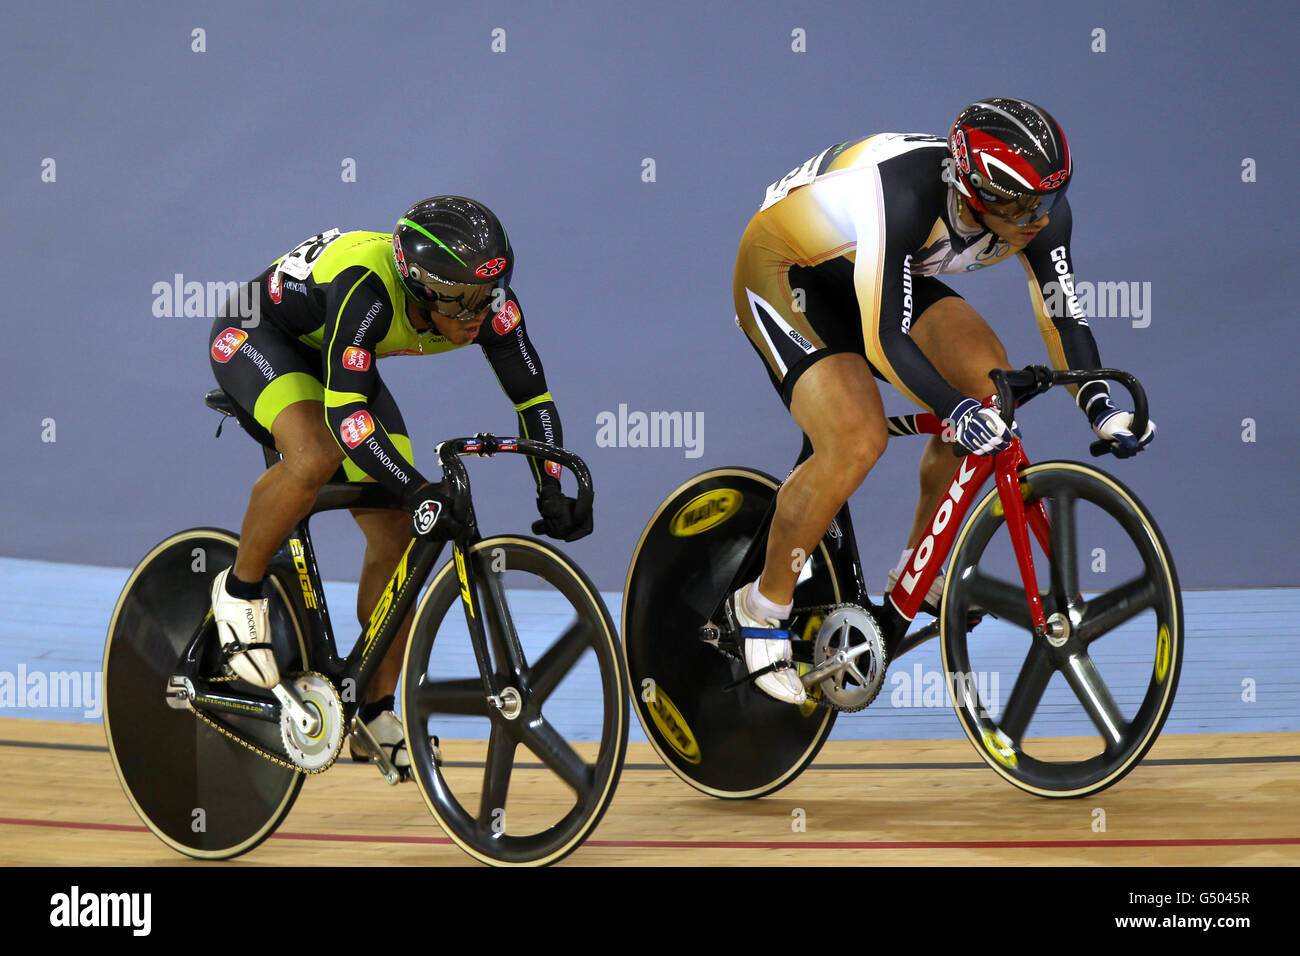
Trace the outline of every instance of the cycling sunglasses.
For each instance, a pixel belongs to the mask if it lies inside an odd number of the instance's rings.
[[[977,192],[982,202],[987,206],[1001,206],[1013,203],[1014,208],[1003,212],[995,211],[990,208],[988,214],[1016,225],[1025,225],[1047,215],[1063,196],[1066,190],[1062,188],[1049,193],[1029,193],[1016,196],[1001,194],[985,188],[978,188]]]
[[[428,296],[421,298],[421,304],[445,317],[455,320],[463,321],[471,319],[485,312],[492,305],[492,297],[499,284],[440,284],[427,283],[422,286]]]

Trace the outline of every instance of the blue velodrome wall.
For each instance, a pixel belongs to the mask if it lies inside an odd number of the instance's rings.
[[[1114,468],[1154,509],[1190,587],[1296,586],[1296,283],[1292,229],[1297,202],[1293,4],[1265,2],[1032,6],[1013,26],[948,0],[893,5],[768,1],[753,3],[6,4],[1,12],[0,254],[6,299],[0,411],[0,556],[127,568],[169,530],[200,523],[237,528],[261,457],[237,429],[214,441],[215,416],[199,403],[210,383],[204,316],[172,313],[156,286],[245,280],[305,237],[327,227],[388,230],[405,207],[426,195],[461,192],[484,200],[505,220],[519,255],[514,281],[563,417],[565,443],[588,459],[598,483],[597,534],[569,549],[606,590],[618,591],[640,529],[659,499],[689,474],[718,464],[746,463],[783,475],[798,437],[732,319],[730,285],[735,246],[766,185],[829,144],[880,130],[944,132],[966,102],[989,95],[1017,95],[1043,104],[1063,123],[1076,157],[1074,250],[1079,281],[1122,284],[1139,293],[1120,316],[1099,307],[1092,322],[1105,362],[1135,371],[1148,386],[1159,434],[1149,453]],[[401,404],[423,464],[439,438],[481,430],[514,431],[512,410],[474,348],[444,357],[387,361],[382,373]],[[918,448],[895,448],[853,499],[870,583],[878,591],[908,529]],[[994,324],[1017,364],[1044,360],[1018,266],[955,278],[954,286]],[[597,418],[620,408],[702,415],[701,443],[689,448],[604,447]],[[518,460],[474,465],[481,519],[489,529],[516,529],[532,517],[532,489]],[[1078,412],[1051,395],[1022,417],[1034,458],[1085,457],[1090,434]],[[327,578],[355,579],[361,538],[343,519],[317,530]]]
[[[1190,591],[1184,595],[1186,647],[1179,687],[1164,733],[1245,733],[1300,730],[1300,588]],[[103,720],[102,669],[106,625],[128,573],[122,570],[0,558],[0,717],[93,722]],[[891,664],[881,694],[866,712],[841,715],[833,731],[836,740],[961,738],[962,731],[943,688],[943,671],[938,640],[928,642]],[[1108,686],[1130,707],[1150,679],[1152,644],[1139,627],[1126,639],[1122,632],[1095,644],[1090,651]],[[594,666],[584,666],[568,678],[549,705],[548,717],[576,739],[599,739],[599,686]],[[1000,644],[1000,638],[1016,633],[1013,627],[991,619],[981,624],[981,640],[1019,653],[980,655],[978,691],[996,716],[1006,704],[1023,661],[1024,644],[1018,637]],[[530,656],[555,641],[557,621],[567,621],[570,609],[552,592],[509,592],[511,615]],[[1032,736],[1094,736],[1095,730],[1058,674],[1033,718]],[[451,627],[441,632],[433,673],[444,679],[473,676],[477,669],[468,639]],[[325,589],[341,651],[349,649],[358,629],[351,615],[357,587],[344,582],[326,582]],[[487,725],[483,719],[440,715],[435,729],[445,738],[483,739]],[[622,594],[608,591],[603,596],[615,620],[620,617]],[[645,740],[643,729],[633,720],[630,739]]]

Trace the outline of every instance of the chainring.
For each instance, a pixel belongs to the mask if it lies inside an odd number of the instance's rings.
[[[315,734],[309,735],[296,724],[288,708],[282,708],[280,724],[281,738],[286,753],[295,766],[309,773],[319,773],[331,766],[340,752],[345,735],[342,702],[334,686],[327,678],[315,673],[291,675],[290,681],[300,696],[305,708],[321,721]]]
[[[882,634],[873,616],[858,605],[841,605],[830,610],[822,621],[815,638],[812,667],[816,668],[865,643],[870,645],[869,649],[817,683],[821,691],[821,701],[838,711],[855,712],[864,709],[874,700],[883,687],[887,664],[887,655]]]

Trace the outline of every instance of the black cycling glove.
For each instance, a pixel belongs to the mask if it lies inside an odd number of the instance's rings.
[[[436,540],[451,540],[465,531],[465,525],[452,516],[452,500],[443,483],[426,483],[406,494],[404,506],[412,515],[414,530],[417,535],[429,537]]]
[[[575,541],[591,533],[593,529],[593,521],[591,509],[573,498],[565,496],[559,488],[547,487],[536,500],[541,519],[532,524],[533,532],[566,541]]]

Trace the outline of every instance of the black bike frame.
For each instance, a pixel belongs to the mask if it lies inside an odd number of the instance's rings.
[[[339,656],[309,529],[310,517],[324,512],[351,509],[404,510],[388,492],[373,483],[330,483],[322,487],[309,513],[295,527],[268,564],[268,576],[275,575],[290,598],[290,611],[302,626],[308,650],[307,666],[325,675],[340,690],[352,681],[354,693],[344,695],[344,722],[351,720],[378,668],[437,563],[443,541],[414,533],[365,626],[346,659]],[[479,568],[480,561],[467,559],[481,538],[473,509],[468,474],[459,456],[491,457],[500,453],[515,453],[556,462],[574,474],[579,486],[578,504],[590,508],[593,493],[590,474],[581,458],[565,449],[530,440],[482,435],[443,442],[438,449],[446,493],[452,498],[452,515],[466,529],[452,543],[463,608],[482,681],[447,681],[437,687],[440,712],[476,715],[486,714],[489,699],[498,695],[502,686],[518,680],[524,659],[516,632],[497,613],[502,601],[499,578]],[[210,613],[183,654],[178,674],[192,681],[196,698],[207,710],[254,716],[273,721],[281,719],[279,701],[264,696],[223,693],[200,675],[199,656],[212,623]],[[509,671],[501,678],[493,668],[489,640],[499,663]],[[281,459],[275,450],[263,447],[267,468]],[[475,599],[481,584],[489,597],[486,607]]]

